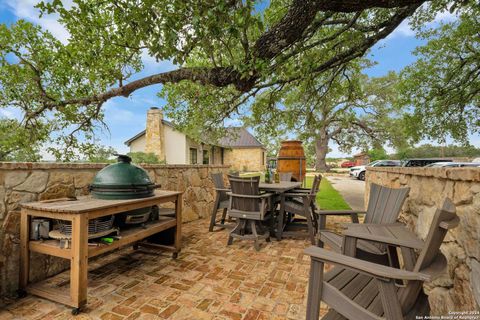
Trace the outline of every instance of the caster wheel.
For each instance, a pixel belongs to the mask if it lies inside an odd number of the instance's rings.
[[[172,255],[173,260],[174,259],[177,259],[178,257],[178,252],[174,252]]]
[[[17,292],[17,296],[19,299],[23,298],[27,296],[27,292],[26,291],[22,289],[18,289]]]
[[[78,315],[80,312],[80,308],[73,308],[71,312],[72,315]]]

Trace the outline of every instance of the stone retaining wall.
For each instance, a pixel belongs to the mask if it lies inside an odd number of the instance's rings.
[[[458,227],[448,232],[441,249],[448,261],[448,269],[445,275],[431,283],[423,286],[428,296],[433,315],[448,315],[448,311],[466,311],[479,310],[480,298],[476,284],[480,278],[476,267],[480,260],[480,168],[368,168],[366,178],[366,191],[365,198],[368,202],[369,184],[373,183],[396,188],[408,185],[411,189],[401,212],[401,219],[423,239],[425,239],[435,212],[436,208],[441,206],[445,197],[449,197],[456,206],[457,213],[461,220]]]
[[[88,193],[88,186],[92,181],[96,173],[107,164],[45,163],[0,163],[0,297],[13,294],[18,286],[19,215],[20,203],[71,196],[84,195]],[[213,183],[210,177],[211,173],[220,172],[227,173],[230,166],[216,165],[141,165],[147,171],[153,182],[162,185],[161,189],[184,191],[183,221],[185,222],[208,216],[212,210],[214,199]],[[69,266],[66,260],[32,254],[31,279],[35,281],[57,273]]]

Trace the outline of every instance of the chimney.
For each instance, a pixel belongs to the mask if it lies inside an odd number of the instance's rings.
[[[145,153],[154,153],[158,158],[161,161],[165,160],[165,138],[163,121],[163,113],[158,107],[153,107],[148,110],[147,114],[146,131],[146,142]]]

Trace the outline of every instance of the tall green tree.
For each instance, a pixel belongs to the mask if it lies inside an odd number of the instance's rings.
[[[256,8],[262,1],[215,0],[211,1],[176,0],[118,0],[114,1],[76,0],[71,7],[66,7],[62,1],[40,1],[38,7],[44,15],[55,13],[70,35],[67,43],[63,43],[38,26],[21,20],[9,26],[0,26],[0,107],[13,107],[23,111],[25,128],[36,128],[35,119],[42,119],[49,123],[56,148],[63,150],[55,155],[64,158],[71,158],[78,154],[94,152],[93,143],[96,129],[103,127],[103,103],[114,97],[127,97],[138,89],[161,83],[167,87],[165,93],[178,119],[190,118],[201,124],[217,123],[234,113],[242,112],[245,105],[265,88],[278,87],[300,80],[305,77],[333,70],[362,56],[376,43],[387,36],[403,21],[414,14],[422,3],[436,11],[448,6],[449,1],[437,0],[434,7],[426,0],[367,0],[363,1],[271,0],[263,11]],[[159,61],[169,60],[179,67],[171,71],[131,77],[143,69],[141,57],[145,52]],[[68,151],[79,147],[83,152]]]
[[[413,138],[418,141],[426,137],[444,143],[449,136],[456,140],[464,143],[468,143],[468,134],[480,133],[480,6],[477,1],[466,1],[458,14],[457,19],[444,24],[437,28],[420,29],[419,36],[429,41],[427,45],[417,48],[415,52],[418,60],[403,71],[400,91],[403,97],[403,104],[407,106],[413,106],[413,112],[406,114],[407,126]]]
[[[261,135],[274,137],[279,132],[290,132],[313,147],[315,156],[315,170],[327,170],[326,157],[331,142],[336,142],[343,151],[350,151],[354,147],[359,147],[363,149],[372,144],[378,145],[388,141],[394,143],[398,132],[392,132],[393,124],[399,121],[398,112],[395,107],[397,77],[395,73],[389,73],[386,77],[370,79],[361,73],[362,65],[354,63],[325,74],[323,78],[318,76],[303,81],[292,86],[286,86],[280,93],[274,89],[265,91],[258,97],[252,107],[252,114],[248,123],[256,128]]]

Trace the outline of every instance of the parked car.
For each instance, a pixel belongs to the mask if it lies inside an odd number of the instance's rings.
[[[396,167],[401,166],[401,162],[398,160],[377,160],[363,166],[357,166],[350,168],[350,172],[349,173],[351,177],[354,177],[360,180],[365,180],[366,167]]]
[[[402,166],[405,167],[423,167],[433,163],[440,162],[452,162],[452,159],[434,158],[416,158],[414,159],[407,159],[402,161]]]
[[[341,162],[341,167],[344,168],[350,168],[355,166],[355,163],[352,161],[346,161],[342,163]]]
[[[435,162],[437,163],[432,163],[424,167],[435,167],[437,168],[442,167],[480,167],[480,163],[466,162]]]

